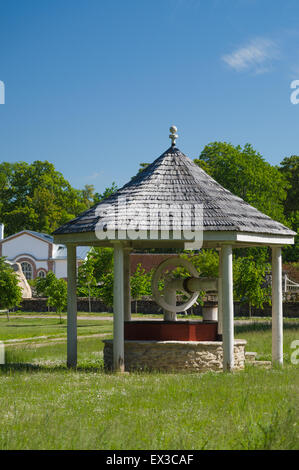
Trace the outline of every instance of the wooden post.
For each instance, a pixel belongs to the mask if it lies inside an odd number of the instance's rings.
[[[218,282],[218,335],[222,336],[223,326],[223,318],[222,299],[222,250],[220,247],[219,254],[219,271],[218,277],[219,275]]]
[[[124,372],[124,249],[122,243],[115,243],[114,247],[114,315],[113,330],[114,334],[113,345],[113,368],[115,372]]]
[[[130,282],[130,254],[131,248],[124,247],[124,252],[124,320],[126,321],[130,321],[131,319],[131,303]]]
[[[76,277],[77,273],[76,264],[76,245],[67,244],[67,282],[68,286],[67,295],[67,367],[77,367],[77,306],[76,283]]]
[[[221,251],[222,251],[222,302],[223,324],[223,371],[231,371],[234,367],[234,322],[233,299],[233,284],[232,261],[232,245],[222,245]]]
[[[272,247],[272,363],[275,363],[281,365],[283,364],[283,314],[282,291],[282,268],[281,247]]]

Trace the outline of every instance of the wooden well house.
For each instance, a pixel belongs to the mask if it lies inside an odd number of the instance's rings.
[[[281,255],[282,246],[294,243],[294,232],[280,223],[273,220],[224,188],[176,147],[176,127],[171,127],[172,146],[114,194],[54,231],[54,242],[67,246],[68,295],[67,318],[67,365],[74,368],[77,363],[77,310],[76,287],[76,246],[112,247],[114,251],[114,273],[113,370],[122,372],[125,367],[125,351],[124,322],[131,321],[130,278],[130,252],[135,249],[139,250],[152,248],[163,249],[170,248],[196,250],[202,248],[216,248],[219,254],[218,305],[218,328],[222,335],[223,357],[223,370],[234,370],[234,329],[232,256],[234,248],[267,246],[272,248],[272,361],[282,364],[283,360],[282,260]]]

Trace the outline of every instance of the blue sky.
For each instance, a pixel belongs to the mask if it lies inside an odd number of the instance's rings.
[[[0,0],[0,80],[5,83],[5,104],[0,106],[0,161],[19,161],[50,160],[77,189],[91,183],[100,192],[114,181],[120,186],[136,173],[140,162],[151,162],[169,146],[169,125],[178,126],[178,147],[191,158],[197,157],[206,143],[218,140],[244,145],[248,141],[272,164],[279,164],[283,157],[299,153],[299,105],[290,103],[291,81],[299,78],[299,2],[294,0],[116,0]]]

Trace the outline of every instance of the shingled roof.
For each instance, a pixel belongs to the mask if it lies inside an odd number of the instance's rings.
[[[262,213],[223,187],[177,148],[173,146],[167,150],[151,164],[115,193],[108,198],[89,209],[56,230],[53,235],[89,232],[95,232],[98,223],[104,220],[110,224],[117,213],[116,229],[122,230],[130,220],[136,221],[140,230],[146,230],[153,229],[148,217],[148,209],[159,212],[162,208],[169,207],[173,213],[181,212],[183,205],[191,207],[201,206],[203,210],[203,231],[232,231],[262,234],[285,235],[296,235],[293,231]],[[118,204],[123,200],[127,204]],[[163,222],[159,221],[159,229]]]

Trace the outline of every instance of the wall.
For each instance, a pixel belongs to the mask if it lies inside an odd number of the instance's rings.
[[[9,260],[13,259],[21,253],[25,255],[26,254],[32,255],[35,259],[48,259],[48,253],[49,247],[48,243],[41,240],[37,238],[27,234],[23,234],[18,236],[10,238],[2,243],[2,256],[6,256]]]
[[[54,269],[55,274],[57,278],[67,278],[67,260],[55,260]]]
[[[223,371],[223,351],[222,342],[214,341],[204,341],[202,342],[194,341],[125,341],[124,348],[124,356],[125,370],[148,370],[198,372],[205,372],[210,370],[219,371]],[[234,370],[240,370],[244,369],[245,361],[245,351],[246,341],[240,339],[234,341]],[[104,344],[104,365],[107,370],[111,370],[113,362],[113,342],[110,340],[103,340]]]
[[[141,264],[141,267],[147,272],[151,271],[151,269],[155,268],[163,261],[171,257],[176,257],[179,255],[175,254],[150,254],[152,253],[147,254],[131,253],[130,256],[130,260],[131,274],[135,273],[138,264]]]

